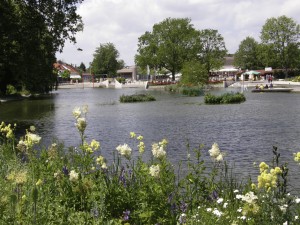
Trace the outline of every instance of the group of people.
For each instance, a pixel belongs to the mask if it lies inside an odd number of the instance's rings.
[[[273,88],[273,84],[271,81],[270,85],[266,84],[265,86],[262,84],[258,85],[258,83],[255,88],[258,89],[264,89]]]

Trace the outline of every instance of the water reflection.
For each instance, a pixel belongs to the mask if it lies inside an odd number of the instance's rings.
[[[245,177],[257,174],[258,169],[253,167],[253,162],[259,162],[263,161],[270,162],[272,158],[272,146],[278,146],[283,162],[289,162],[291,181],[295,187],[299,182],[299,167],[292,160],[292,153],[300,150],[299,144],[300,126],[300,101],[299,94],[291,93],[257,93],[245,92],[247,101],[241,104],[233,105],[203,105],[203,97],[183,97],[177,94],[170,94],[160,90],[147,90],[130,88],[122,89],[96,89],[86,89],[60,90],[51,98],[46,99],[30,100],[19,102],[10,102],[0,105],[0,119],[9,122],[17,122],[27,126],[32,125],[36,126],[45,144],[49,144],[54,136],[60,139],[68,146],[79,144],[79,136],[74,125],[75,122],[71,112],[75,106],[89,105],[88,124],[86,135],[88,140],[94,138],[101,142],[102,154],[109,159],[113,158],[112,153],[119,144],[127,143],[133,145],[132,148],[136,147],[129,138],[129,132],[133,131],[144,136],[146,146],[150,147],[153,142],[159,141],[163,138],[167,138],[170,142],[168,152],[173,162],[177,162],[186,158],[186,142],[190,144],[191,148],[196,148],[201,144],[205,144],[203,156],[208,158],[207,151],[214,142],[218,143],[222,151],[227,151],[227,160],[238,169],[239,175]],[[149,92],[156,97],[157,101],[145,103],[123,104],[119,103],[119,95]],[[232,89],[221,89],[214,92],[236,91]]]

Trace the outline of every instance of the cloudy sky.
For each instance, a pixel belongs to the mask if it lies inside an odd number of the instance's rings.
[[[92,62],[95,50],[102,44],[110,42],[114,44],[120,54],[119,58],[124,60],[127,66],[134,65],[134,59],[137,49],[138,38],[147,31],[151,31],[154,24],[159,23],[168,17],[175,18],[190,18],[194,28],[199,30],[206,29],[216,29],[224,37],[225,43],[229,53],[235,53],[241,41],[249,35],[259,41],[260,32],[264,24],[268,18],[284,15],[292,18],[298,23],[300,23],[300,0],[85,0],[78,8],[78,12],[82,17],[84,24],[84,30],[76,35],[77,41],[76,45],[66,42],[63,53],[56,55],[58,60],[62,60],[70,64],[78,65],[82,62],[88,67],[90,62]],[[78,47],[84,51],[77,51]]]

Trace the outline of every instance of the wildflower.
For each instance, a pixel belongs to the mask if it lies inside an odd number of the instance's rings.
[[[137,147],[138,147],[140,153],[142,154],[145,150],[145,146],[144,142],[141,141]]]
[[[36,129],[35,126],[31,125],[33,126],[30,126],[29,130],[32,132],[35,132]]]
[[[256,188],[256,184],[252,183],[251,186],[251,187],[254,191]]]
[[[219,204],[223,202],[223,198],[219,198],[217,201],[218,205]]]
[[[234,189],[234,193],[238,193],[240,191],[236,189],[235,191]]]
[[[163,159],[166,155],[166,151],[164,150],[164,146],[160,146],[159,144],[155,143],[152,146],[152,152],[154,157],[159,159]]]
[[[27,171],[25,170],[21,170],[17,171],[12,171],[7,177],[8,180],[15,183],[19,185],[23,184],[27,182]]]
[[[149,169],[149,174],[154,177],[158,177],[160,172],[160,169],[159,165],[152,165]]]
[[[99,156],[98,158],[97,156],[96,163],[99,165],[103,165],[104,161],[105,163],[105,158],[103,156]]]
[[[296,204],[300,203],[300,198],[296,198],[298,199],[295,199],[295,203],[298,203]]]
[[[74,107],[72,114],[73,112],[73,116],[77,119],[81,116],[81,111],[80,107],[76,107],[75,109]]]
[[[101,144],[97,141],[93,139],[94,140],[92,140],[90,145],[93,150],[95,151],[99,149],[100,145]]]
[[[219,210],[215,208],[212,212],[213,214],[219,217],[223,214],[223,213],[219,211]]]
[[[128,221],[129,219],[130,211],[128,210],[124,211],[123,212],[123,219],[124,221]]]
[[[137,140],[142,141],[143,140],[143,136],[139,135],[137,138]]]
[[[207,212],[211,212],[212,210],[212,208],[207,208],[206,210]]]
[[[240,209],[237,209],[237,212],[242,212],[242,208],[238,208]]]
[[[212,146],[212,147],[209,151],[210,156],[215,160],[218,162],[223,161],[223,159],[224,153],[221,152],[217,143],[214,143]]]
[[[41,179],[40,179],[36,182],[36,186],[39,186],[43,183]]]
[[[103,169],[107,169],[107,167],[106,163],[103,163],[101,167]]]
[[[246,193],[243,197],[243,195],[241,195],[241,199],[246,202],[251,204],[252,203],[259,198],[255,195],[254,194],[254,193],[250,191],[251,192]]]
[[[259,166],[260,168],[260,173],[264,173],[263,172],[269,169],[269,167],[265,162],[261,162]]]
[[[88,105],[84,105],[82,108],[82,112],[85,114],[87,114],[88,110]]]
[[[186,214],[184,213],[182,213],[179,218],[179,223],[182,224],[186,224]]]
[[[288,206],[289,205],[285,204],[281,206],[279,206],[282,212],[285,213],[288,207]]]
[[[162,139],[161,143],[160,141],[159,144],[159,145],[163,146],[165,149],[166,145],[167,147],[168,141],[167,139]]]
[[[62,169],[62,171],[67,177],[69,174],[69,172],[66,166],[65,165]]]
[[[69,176],[69,180],[72,181],[77,181],[79,176],[78,172],[77,174],[75,170],[71,170]]]
[[[78,118],[77,121],[77,123],[75,124],[78,130],[83,133],[84,132],[87,125],[86,119],[84,118]]]
[[[132,150],[127,144],[123,144],[125,145],[120,145],[116,148],[119,153],[120,154],[124,156],[125,158],[130,159]]]
[[[136,136],[135,132],[130,132],[130,136],[131,138],[135,138]]]
[[[39,135],[28,132],[27,133],[25,136],[25,143],[27,147],[27,148],[31,148],[34,144],[38,144],[40,142],[41,138]]]
[[[223,204],[223,208],[227,208],[228,204],[228,202],[226,202]]]

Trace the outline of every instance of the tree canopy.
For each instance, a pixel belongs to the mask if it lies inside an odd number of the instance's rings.
[[[19,0],[15,1],[11,0],[5,0],[0,2],[0,94],[6,94],[6,89],[9,84],[15,86],[18,90],[25,89],[34,92],[38,92],[42,93],[51,91],[57,79],[57,74],[53,74],[53,64],[56,60],[55,55],[56,51],[62,51],[65,41],[69,40],[76,43],[75,34],[83,29],[81,18],[76,12],[77,6],[82,0],[57,1],[55,0],[41,0],[37,1]]]
[[[201,48],[198,54],[200,60],[205,66],[207,74],[212,70],[216,70],[221,68],[223,66],[224,62],[224,57],[226,56],[227,52],[225,45],[224,38],[219,34],[217,30],[209,29],[204,29],[199,32],[199,36],[200,40]]]
[[[146,33],[139,38],[138,49],[138,53],[135,58],[138,65],[143,66],[149,65],[152,68],[156,69],[160,67],[166,68],[168,70],[172,73],[172,79],[175,80],[175,73],[180,72],[184,63],[191,60],[195,58],[199,48],[199,41],[196,29],[194,29],[190,19],[186,18],[168,18],[153,26],[152,32],[147,31]]]
[[[261,65],[259,62],[258,58],[259,46],[258,42],[252,37],[247,37],[241,42],[238,49],[234,55],[234,65],[244,70],[247,69],[258,69]]]
[[[275,58],[277,62],[286,72],[288,68],[293,68],[297,63],[299,59],[299,48],[300,26],[293,19],[285,16],[281,16],[277,18],[271,18],[267,19],[261,30],[261,38],[262,44],[266,45],[273,51]]]
[[[123,68],[124,66],[124,61],[122,60],[118,60],[119,56],[119,52],[116,48],[113,43],[107,43],[103,44],[100,44],[100,47],[97,47],[93,56],[94,56],[92,64],[92,69],[93,73],[98,74],[107,74],[108,77],[112,77],[116,74],[117,70]]]

